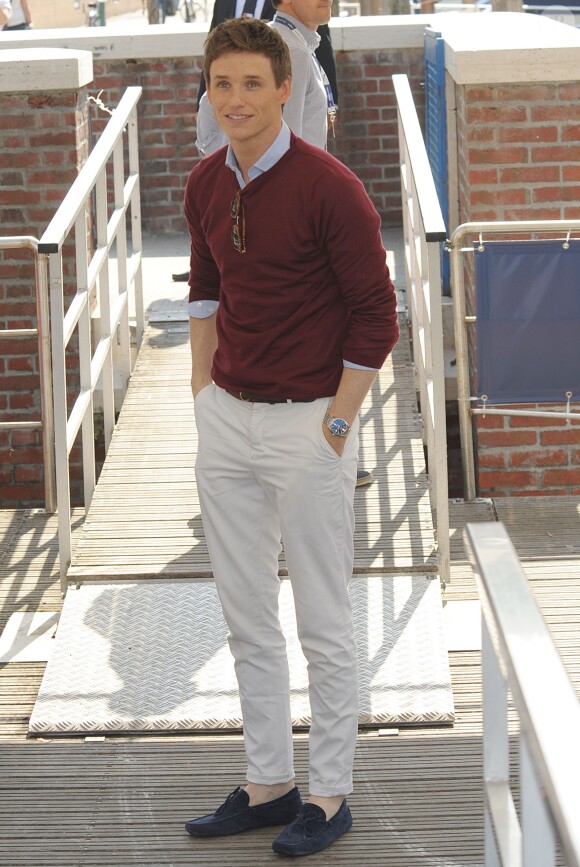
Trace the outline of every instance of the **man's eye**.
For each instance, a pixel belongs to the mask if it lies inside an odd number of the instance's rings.
[[[247,84],[248,88],[254,89],[259,87],[260,85],[258,81],[249,81]]]
[[[217,84],[218,89],[219,88],[224,89],[228,87],[229,87],[229,83],[224,81],[222,81]]]

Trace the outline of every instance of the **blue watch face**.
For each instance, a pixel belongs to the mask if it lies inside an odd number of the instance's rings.
[[[339,418],[335,418],[330,424],[329,427],[333,435],[338,436],[344,436],[348,433],[349,427],[345,420]]]

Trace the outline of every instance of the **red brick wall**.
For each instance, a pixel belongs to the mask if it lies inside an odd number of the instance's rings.
[[[580,219],[580,82],[456,86],[459,222],[534,219]],[[481,496],[580,494],[580,424],[557,419],[487,416],[476,418],[476,455],[478,463],[478,490]],[[469,327],[471,388],[474,395],[477,371],[475,365],[475,328]],[[475,294],[472,271],[466,270],[467,313],[474,313]],[[580,413],[580,404],[574,404],[571,409]]]
[[[401,51],[357,51],[336,53],[340,100],[336,139],[329,138],[329,150],[361,178],[385,225],[397,226],[402,223],[400,172],[396,103],[392,82],[392,75],[404,72],[408,77],[419,117],[423,123],[424,113],[424,70],[422,49]]]
[[[175,58],[162,60],[124,61],[94,62],[94,92],[103,91],[101,98],[106,107],[115,108],[128,85],[140,85],[144,90],[138,106],[139,141],[140,154],[142,226],[144,231],[169,234],[187,232],[183,212],[183,193],[189,172],[199,158],[195,146],[195,121],[194,116],[200,72],[200,58]],[[106,124],[109,115],[92,111],[93,121],[92,126],[95,139]]]
[[[478,418],[477,430],[480,492],[485,496],[580,495],[580,422],[568,422],[564,419],[548,418],[486,416]],[[576,404],[571,409],[580,413],[580,405]]]
[[[0,207],[2,211],[1,235],[31,235],[39,238],[57,209],[88,153],[88,115],[86,105],[87,92],[83,90],[78,92],[24,93],[0,94],[0,140],[3,159],[0,169]],[[44,490],[42,436],[39,430],[0,430],[0,507],[44,505]],[[5,421],[24,421],[39,420],[41,416],[38,347],[36,338],[10,338],[0,340],[0,420]],[[0,329],[36,327],[36,286],[33,254],[26,250],[6,250],[0,254]],[[63,264],[73,286],[74,254],[72,250]],[[76,367],[74,353],[70,353],[71,389],[75,389]],[[78,500],[80,490],[77,479],[73,482],[73,496]],[[78,478],[79,468],[73,462],[72,474]]]

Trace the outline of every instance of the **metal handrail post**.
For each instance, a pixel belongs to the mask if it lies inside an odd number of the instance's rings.
[[[138,137],[138,119],[136,107],[131,112],[127,126],[129,162],[129,174],[137,179],[133,192],[130,209],[131,217],[131,234],[132,254],[136,259],[137,264],[135,269],[133,285],[136,316],[136,345],[138,349],[141,347],[144,331],[145,322],[142,279],[142,253],[141,208]]]
[[[41,381],[41,402],[43,421],[43,449],[45,493],[45,507],[47,512],[54,514],[57,508],[56,493],[54,412],[52,386],[52,367],[50,321],[48,286],[48,257],[44,255],[39,255],[36,262],[37,276],[37,314],[39,326],[39,346]]]
[[[492,748],[489,742],[494,733],[485,731],[489,714],[489,673],[484,670],[484,756],[487,760],[484,775],[485,791],[498,850],[518,852],[518,828],[521,824],[523,862],[528,867],[551,867],[550,859],[555,839],[559,840],[567,867],[580,867],[580,823],[577,816],[580,799],[580,705],[575,691],[533,596],[517,555],[502,523],[467,523],[465,537],[482,607],[484,627],[484,667],[491,663],[492,701],[499,742]],[[509,770],[506,763],[507,743],[507,706],[503,694],[509,688],[520,722],[519,726],[522,761],[520,769],[521,822],[510,803]],[[504,867],[522,863],[522,858],[498,861],[486,851],[486,865],[499,864]]]
[[[60,588],[63,596],[66,592],[66,577],[72,558],[71,505],[68,459],[69,455],[67,429],[68,414],[66,372],[66,346],[64,328],[64,304],[62,255],[61,251],[49,254],[49,288],[51,319],[51,337],[53,368],[53,389],[57,498],[59,548]]]
[[[433,336],[431,340],[432,379],[433,394],[431,399],[434,446],[430,461],[429,472],[433,479],[437,518],[437,537],[439,553],[439,566],[442,579],[446,584],[450,577],[449,489],[447,443],[443,336],[441,270],[441,250],[439,241],[430,241],[426,243],[427,251],[429,294],[429,309],[430,329]],[[435,467],[431,466],[434,458]]]
[[[473,501],[476,497],[475,468],[473,434],[471,423],[471,411],[468,352],[464,282],[463,275],[463,264],[461,256],[461,243],[462,235],[456,230],[449,245],[451,269],[451,293],[453,300],[454,331],[456,358],[457,384],[457,393],[464,490],[464,496],[467,501]]]

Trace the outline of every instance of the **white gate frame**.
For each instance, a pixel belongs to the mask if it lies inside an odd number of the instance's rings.
[[[96,482],[93,412],[95,391],[98,383],[102,386],[105,446],[108,451],[115,423],[114,368],[115,361],[114,344],[118,340],[121,393],[124,398],[131,373],[131,356],[129,314],[129,291],[134,292],[136,315],[136,342],[140,346],[144,328],[141,267],[142,253],[138,145],[137,105],[142,92],[142,87],[128,87],[88,159],[38,243],[39,255],[47,256],[51,323],[56,476],[61,593],[65,594],[72,550],[69,456],[80,429],[82,433],[82,456],[85,512],[89,508]],[[63,248],[74,226],[77,293],[64,311]],[[76,330],[78,337],[80,391],[68,409],[66,350]],[[90,203],[94,193],[95,199],[96,250],[90,255],[87,230],[91,216]],[[110,252],[116,243],[118,291],[112,294],[109,278]],[[93,352],[91,330],[91,298],[96,296],[100,314],[95,322],[98,332]],[[107,166],[112,167],[113,203],[109,207],[107,187]],[[127,215],[131,220],[132,255],[127,254]],[[124,132],[127,132],[128,173],[125,179]]]

